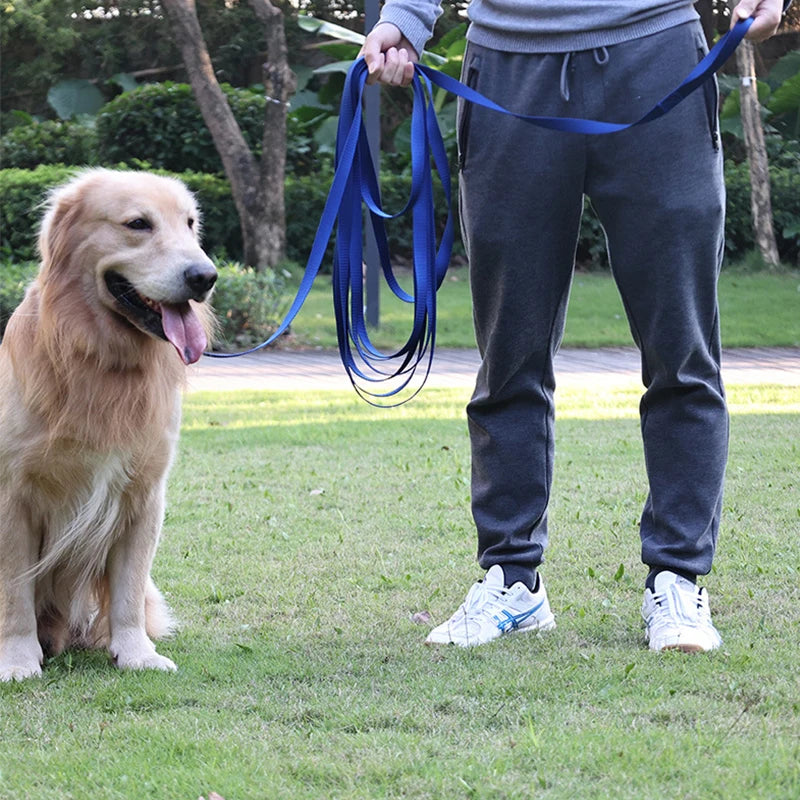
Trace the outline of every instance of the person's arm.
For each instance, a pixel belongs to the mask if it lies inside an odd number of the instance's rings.
[[[782,14],[791,4],[792,0],[741,0],[733,9],[731,16],[731,27],[739,21],[752,16],[754,20],[745,37],[757,42],[766,40],[776,32],[781,21]]]

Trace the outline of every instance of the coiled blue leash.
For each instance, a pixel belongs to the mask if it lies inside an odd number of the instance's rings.
[[[647,123],[664,115],[706,81],[729,59],[753,22],[752,18],[739,21],[706,55],[679,86],[634,123],[620,123],[570,118],[521,115],[502,107],[450,76],[418,63],[412,83],[411,151],[412,181],[408,201],[402,209],[392,214],[382,208],[379,185],[362,120],[362,99],[368,68],[361,57],[348,70],[342,98],[337,133],[334,175],[297,295],[279,327],[264,343],[239,353],[205,353],[212,358],[231,358],[259,351],[272,343],[287,330],[304,303],[319,272],[330,237],[336,229],[332,282],[339,353],[346,373],[358,394],[372,405],[390,406],[405,403],[419,392],[431,371],[436,331],[436,294],[448,268],[454,236],[449,164],[434,109],[433,85],[471,102],[544,128],[567,132],[596,135],[609,134]],[[395,352],[381,353],[371,342],[363,314],[363,227],[362,204],[366,207],[375,237],[383,275],[395,297],[413,306],[413,321],[408,340]],[[413,292],[407,293],[400,285],[392,269],[384,220],[396,218],[411,211],[413,226]],[[436,170],[445,198],[447,214],[443,231],[437,242],[431,160]],[[421,363],[425,372],[415,388],[410,385]],[[372,391],[369,385],[391,383],[386,391]],[[407,389],[401,399],[391,400]]]

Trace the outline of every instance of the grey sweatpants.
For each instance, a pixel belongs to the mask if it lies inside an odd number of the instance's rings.
[[[717,282],[723,249],[724,192],[716,117],[716,85],[711,81],[659,120],[611,135],[589,136],[544,130],[505,115],[462,103],[459,111],[460,181],[463,234],[470,265],[475,331],[482,362],[467,411],[472,449],[472,506],[479,539],[478,560],[484,569],[499,563],[532,575],[547,544],[547,513],[554,457],[554,357],[562,337],[584,195],[589,197],[605,229],[612,269],[641,358],[645,392],[639,404],[649,493],[640,521],[643,563],[703,575],[711,569],[718,531],[728,439],[728,419],[721,377]],[[527,114],[580,117],[620,122],[635,120],[678,84],[706,52],[700,25],[692,23],[606,49],[551,55],[505,53],[469,45],[462,79],[504,107]]]

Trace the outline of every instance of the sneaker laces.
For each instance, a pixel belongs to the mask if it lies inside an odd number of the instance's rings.
[[[707,610],[706,596],[702,589],[698,588],[693,592],[681,590],[677,584],[668,585],[665,591],[657,594],[653,593],[653,599],[656,609],[660,616],[666,617],[671,621],[676,621],[689,626],[698,626],[702,622],[701,618]]]
[[[463,626],[466,639],[469,642],[470,634],[470,621],[483,617],[493,618],[494,610],[501,605],[500,601],[509,591],[503,586],[489,585],[485,579],[477,582],[470,589],[464,601],[457,611],[449,621],[449,627],[456,627]]]
[[[473,585],[460,608],[461,615],[465,618],[472,612],[480,608],[482,613],[487,611],[490,606],[495,606],[502,597],[507,594],[507,589],[503,587],[489,586],[485,580],[480,580]]]

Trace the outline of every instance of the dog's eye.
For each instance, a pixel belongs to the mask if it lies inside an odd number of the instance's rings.
[[[125,223],[125,226],[132,230],[142,231],[147,230],[151,230],[152,226],[148,220],[144,218],[136,218]]]
[[[194,228],[195,222],[194,218],[189,218],[188,221],[188,227],[193,230]]]

